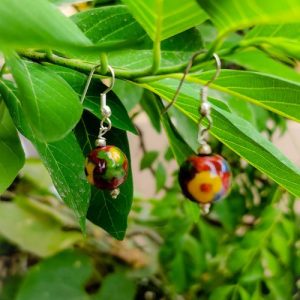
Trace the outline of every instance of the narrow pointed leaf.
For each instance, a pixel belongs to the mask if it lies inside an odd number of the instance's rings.
[[[258,133],[254,127],[249,123],[241,118],[214,105],[212,114],[213,122],[213,126],[210,132],[223,143],[258,169],[267,175],[294,195],[300,196],[300,169],[295,166],[268,140]],[[199,117],[198,108],[199,102],[198,97],[198,93],[194,86],[186,83],[175,105],[183,113],[197,123]],[[179,82],[172,80],[165,80],[141,85],[148,89],[159,95],[164,99],[171,101]]]
[[[273,76],[265,74],[246,71],[228,70],[223,70],[221,75],[210,87],[243,100],[256,104],[285,117],[300,122],[300,83],[291,82],[287,80],[283,80]],[[202,84],[211,78],[214,72],[215,71],[209,71],[188,78],[188,80]]]

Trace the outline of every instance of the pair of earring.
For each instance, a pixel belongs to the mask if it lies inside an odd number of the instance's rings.
[[[201,100],[201,104],[199,108],[198,137],[199,148],[197,153],[187,158],[180,167],[179,174],[179,181],[183,194],[190,200],[197,203],[201,206],[203,213],[208,213],[212,203],[225,197],[228,193],[231,183],[231,173],[230,168],[226,160],[221,155],[213,154],[207,139],[207,134],[212,125],[211,110],[211,106],[208,100],[208,90],[209,86],[219,75],[221,71],[221,61],[217,54],[213,53],[213,57],[216,63],[216,71],[213,77],[202,87],[200,95]],[[110,87],[100,95],[100,103],[102,119],[100,125],[99,135],[95,142],[96,148],[90,152],[86,160],[85,170],[88,182],[100,189],[106,189],[111,190],[111,194],[113,198],[117,197],[119,193],[118,186],[122,184],[126,179],[128,168],[128,162],[125,154],[118,148],[114,146],[107,146],[104,135],[111,129],[111,120],[110,122],[111,111],[109,107],[106,103],[106,95],[113,87],[115,76],[113,69],[109,66],[112,77],[112,82]],[[169,105],[164,109],[163,114],[174,104],[179,94],[180,89],[196,58],[200,54],[204,52],[201,50],[193,55],[189,62],[173,98]],[[93,68],[88,78],[82,97],[82,102],[85,96],[92,77],[99,65]],[[207,123],[206,127],[202,124],[205,119]]]

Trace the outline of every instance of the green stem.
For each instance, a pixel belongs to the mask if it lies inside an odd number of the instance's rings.
[[[106,53],[102,52],[103,53],[100,53],[101,72],[102,74],[106,74],[108,71],[108,58]]]
[[[42,62],[46,62],[62,66],[78,71],[82,73],[89,74],[95,65],[91,63],[82,61],[78,59],[72,59],[53,54],[29,50],[18,50],[19,55],[23,57],[40,63]],[[182,73],[186,68],[187,62],[176,65],[165,67],[161,67],[153,74],[153,67],[135,70],[127,70],[119,68],[114,68],[115,74],[117,78],[130,80],[135,81],[142,77],[148,77],[147,81],[161,79],[177,73]],[[195,59],[193,67],[190,71],[198,70],[201,66],[205,66],[214,62],[214,60],[206,60],[206,53],[202,54],[204,55],[200,55]],[[240,48],[235,47],[234,50],[230,48],[219,51],[219,56],[224,56],[235,51]],[[104,75],[111,76],[109,74],[101,72],[101,66],[95,72],[94,78],[102,78],[106,76]]]

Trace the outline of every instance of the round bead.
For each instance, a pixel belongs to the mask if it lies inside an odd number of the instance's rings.
[[[128,171],[128,161],[126,156],[118,147],[112,146],[106,146],[102,147],[98,147],[90,152],[86,159],[85,168],[85,172],[89,183],[96,186],[97,188],[102,189],[114,190],[123,183],[126,179]]]
[[[192,201],[202,204],[210,203],[224,198],[228,194],[231,183],[231,172],[227,161],[219,155],[192,155],[181,165],[179,173],[179,183],[185,196]]]

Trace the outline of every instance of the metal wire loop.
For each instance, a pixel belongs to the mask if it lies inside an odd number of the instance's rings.
[[[207,50],[203,49],[194,53],[189,61],[178,86],[172,100],[171,101],[165,108],[162,112],[161,114],[165,113],[173,106],[177,99],[181,88],[187,75],[192,67],[195,60],[200,54],[207,52]],[[216,67],[216,71],[213,76],[210,80],[206,82],[204,86],[208,87],[211,83],[217,79],[221,71],[221,61],[219,57],[216,53],[212,53],[214,54],[212,55],[215,60]]]
[[[111,79],[111,83],[109,87],[104,91],[100,94],[100,110],[102,119],[100,123],[100,125],[98,139],[103,139],[103,136],[112,128],[112,124],[110,119],[111,113],[110,107],[106,104],[106,94],[113,89],[113,87],[115,83],[115,73],[113,68],[109,65],[108,64],[108,68],[112,76]],[[92,68],[88,77],[83,93],[81,97],[81,102],[82,104],[85,98],[92,79],[93,75],[97,68],[98,68],[102,65],[100,63]]]

